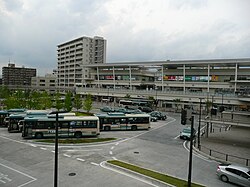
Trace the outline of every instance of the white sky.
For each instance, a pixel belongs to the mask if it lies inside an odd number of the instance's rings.
[[[65,42],[78,37],[85,36],[92,37],[97,35],[104,37],[107,41],[107,62],[166,60],[178,60],[228,58],[250,58],[250,0],[0,0],[0,68],[7,65],[9,61],[16,63],[17,66],[21,66],[37,68],[38,75],[43,75],[50,72],[57,67],[56,53],[56,48],[58,44]]]

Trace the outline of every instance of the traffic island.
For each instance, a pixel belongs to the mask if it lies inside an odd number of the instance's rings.
[[[186,187],[188,186],[188,182],[182,179],[180,179],[176,177],[171,176],[161,173],[147,169],[134,165],[124,162],[117,160],[109,160],[111,161],[107,161],[107,163],[118,167],[116,168],[122,169],[137,175],[139,174],[142,177],[146,176],[148,179],[152,179],[156,181],[154,182],[158,182],[158,185],[161,184],[160,186],[164,185],[167,186],[171,187],[173,186],[182,187]],[[205,186],[200,184],[194,183],[192,183],[191,187],[205,187]]]

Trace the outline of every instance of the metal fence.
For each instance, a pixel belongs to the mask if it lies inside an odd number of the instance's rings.
[[[232,162],[237,163],[248,166],[250,165],[250,160],[249,158],[245,158],[237,156],[224,153],[214,150],[211,149],[204,146],[200,145],[200,151],[201,151],[207,154],[212,157],[217,158],[221,160],[224,160],[228,162]]]

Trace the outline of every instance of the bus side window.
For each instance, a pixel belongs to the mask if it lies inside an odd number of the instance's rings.
[[[68,122],[61,122],[60,125],[61,128],[69,128],[69,126]]]
[[[76,125],[76,121],[71,121],[70,123],[70,127],[75,127]]]

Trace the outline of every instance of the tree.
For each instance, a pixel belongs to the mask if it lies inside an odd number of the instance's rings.
[[[61,99],[60,94],[58,91],[55,96],[55,107],[58,111],[63,108],[63,105]]]
[[[131,98],[130,94],[126,94],[124,98]]]
[[[50,99],[52,99],[50,95],[45,91],[41,93],[40,102],[41,109],[48,109],[52,108],[52,100]]]
[[[72,109],[72,105],[71,96],[72,96],[71,92],[67,92],[67,93],[65,98],[64,107],[66,110],[67,111],[71,111]]]
[[[207,100],[205,101],[207,114],[208,114],[211,108],[213,103],[212,102],[212,101]]]
[[[79,94],[76,94],[74,98],[74,105],[73,103],[74,107],[75,109],[76,107],[77,111],[81,108],[82,108],[82,102]]]
[[[83,109],[87,111],[88,114],[92,108],[92,98],[91,94],[87,94],[87,96],[84,101],[83,108]]]

